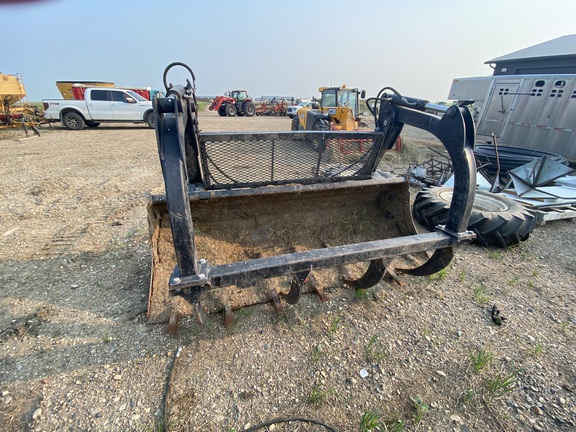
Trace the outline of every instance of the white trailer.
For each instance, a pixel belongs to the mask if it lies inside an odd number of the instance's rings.
[[[453,80],[449,95],[449,100],[464,101],[474,101],[473,111],[477,129],[477,142],[491,142],[493,133],[499,144],[551,152],[564,156],[572,163],[576,163],[576,75],[550,74],[552,75],[504,75],[484,77],[458,78]]]

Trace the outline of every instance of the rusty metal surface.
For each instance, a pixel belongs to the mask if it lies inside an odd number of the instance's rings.
[[[308,277],[307,282],[315,291],[322,302],[327,302],[328,298],[324,292],[323,288],[314,276],[314,275],[310,274]]]
[[[167,334],[172,335],[177,333],[179,320],[178,313],[177,309],[172,309],[170,313],[167,329]]]
[[[229,328],[233,325],[234,321],[234,319],[232,309],[230,305],[226,304],[224,307],[225,322],[225,326]]]
[[[277,314],[282,314],[284,311],[284,309],[277,293],[273,288],[271,291],[270,289],[270,296],[275,310]]]

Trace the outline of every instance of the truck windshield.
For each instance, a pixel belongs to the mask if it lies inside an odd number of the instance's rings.
[[[148,100],[136,92],[129,90],[127,90],[126,93],[127,93],[132,97],[138,101],[142,102],[146,102]]]

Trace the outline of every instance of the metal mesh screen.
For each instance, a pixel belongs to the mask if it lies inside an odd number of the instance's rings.
[[[370,177],[377,154],[382,145],[383,134],[371,132],[288,132],[284,133],[200,133],[200,149],[206,189],[227,188],[293,183],[316,183],[324,181],[335,181]]]

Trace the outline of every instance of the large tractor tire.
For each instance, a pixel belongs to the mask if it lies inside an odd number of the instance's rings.
[[[227,115],[226,111],[226,107],[227,106],[223,105],[219,107],[218,112],[219,116],[225,116]]]
[[[314,131],[321,131],[325,132],[330,130],[330,126],[327,120],[323,119],[318,119],[311,129]],[[319,152],[321,149],[321,142],[315,140],[313,141],[312,142],[312,146],[315,151]]]
[[[527,239],[536,225],[536,215],[522,204],[504,196],[484,191],[477,191],[475,197],[469,223],[468,230],[476,232],[474,243],[479,244],[485,247],[494,246],[505,248],[511,245],[517,244]],[[446,223],[453,192],[453,188],[445,187],[435,187],[425,189],[419,192],[413,205],[413,214],[417,221],[431,231],[438,225],[442,225]]]
[[[299,118],[296,114],[292,119],[291,124],[291,129],[292,131],[296,131],[300,130],[300,127]]]
[[[244,112],[247,117],[251,117],[255,115],[256,110],[254,104],[251,102],[245,102],[244,106],[243,107]]]
[[[231,104],[227,104],[225,109],[226,111],[226,115],[232,117],[236,116],[237,114],[237,109],[235,105]]]

